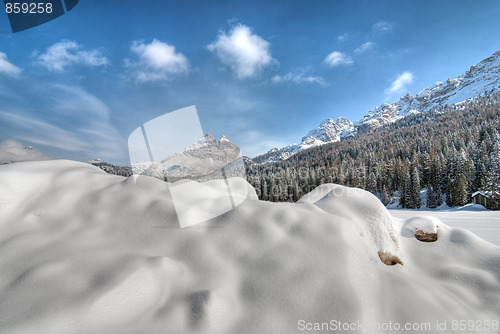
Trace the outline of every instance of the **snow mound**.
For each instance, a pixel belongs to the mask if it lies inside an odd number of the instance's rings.
[[[271,203],[254,200],[246,182],[236,181],[248,196],[234,209],[195,226],[179,228],[174,202],[164,182],[149,177],[127,178],[109,175],[91,165],[67,161],[17,163],[0,167],[0,332],[9,334],[26,333],[191,333],[218,334],[297,333],[323,324],[348,323],[359,327],[361,333],[385,333],[387,324],[430,324],[424,333],[455,333],[450,324],[458,319],[498,321],[500,314],[500,253],[498,248],[466,231],[439,224],[439,241],[428,245],[395,232],[403,231],[407,222],[391,218],[373,197],[360,190],[330,185],[321,186],[325,193],[314,192],[307,195],[298,203]],[[404,258],[404,266],[386,266],[377,257],[376,250],[399,251]],[[193,191],[203,191],[217,199],[218,184],[191,184]],[[436,326],[445,322],[448,327],[444,330]],[[482,333],[499,333],[493,328]]]
[[[331,214],[345,218],[359,227],[359,232],[362,237],[368,238],[370,243],[376,250],[375,254],[381,252],[394,255],[400,257],[398,233],[394,227],[392,218],[389,212],[376,196],[364,190],[356,188],[352,188],[333,184],[325,184],[316,188],[311,192],[300,199],[298,203],[310,203]]]
[[[424,242],[434,242],[438,240],[438,231],[441,221],[437,218],[430,216],[419,216],[408,219],[405,224],[402,231],[402,235],[409,237],[414,236],[418,240]]]
[[[248,199],[259,200],[255,190],[246,180],[236,177],[232,177],[225,181],[221,180],[212,180],[202,183],[191,180],[181,180],[169,185],[169,191],[174,203],[180,226],[183,227],[194,225],[219,216],[227,212],[240,205],[244,200]]]
[[[405,235],[413,234],[419,230],[425,233],[438,233],[439,225],[443,224],[438,218],[430,216],[417,216],[407,220],[404,226]]]

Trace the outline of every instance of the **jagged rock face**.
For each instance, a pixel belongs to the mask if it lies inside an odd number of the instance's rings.
[[[340,139],[349,135],[354,131],[353,123],[346,118],[342,117],[337,119],[337,122],[334,122],[330,117],[321,123],[319,127],[310,131],[307,135],[302,138],[302,142],[305,142],[309,138],[313,138],[319,140],[323,142],[332,142],[339,141]]]
[[[306,141],[309,138],[314,138],[320,140],[324,142],[329,142],[336,141],[340,140],[339,133],[341,131],[335,122],[330,118],[328,118],[320,124],[320,126],[316,129],[311,130],[308,134],[302,138],[302,142]]]
[[[389,124],[401,118],[400,112],[397,105],[391,104],[386,103],[378,107],[373,110],[370,110],[368,114],[363,117],[360,121],[356,122],[356,127],[360,133],[373,130],[387,124]]]
[[[349,136],[354,136],[359,133],[368,132],[380,127],[394,122],[410,114],[427,111],[447,104],[452,105],[487,93],[500,91],[500,50],[483,60],[455,79],[448,78],[445,83],[439,82],[423,90],[414,97],[410,92],[392,104],[386,103],[369,111],[363,118],[353,124],[349,119],[342,117],[338,118],[336,123],[330,117],[322,122],[319,127],[308,132],[302,139],[301,143],[289,145],[280,149],[275,148],[264,154],[253,159],[253,163],[259,164],[284,160],[301,151],[312,147],[338,141]]]
[[[348,119],[344,117],[339,117],[337,120],[337,125],[342,129],[342,133],[340,135],[341,138],[345,138],[356,134],[356,128],[355,128],[353,123]]]
[[[207,134],[195,143],[187,148],[182,152],[177,153],[160,162],[150,164],[141,174],[152,176],[162,179],[174,180],[182,178],[197,178],[211,174],[232,163],[240,156],[240,148],[232,143],[228,138],[223,136],[218,143],[210,134]]]
[[[287,159],[294,154],[306,149],[317,146],[322,145],[326,143],[339,141],[343,138],[355,135],[356,130],[352,122],[346,118],[340,116],[335,123],[330,117],[323,121],[317,128],[310,131],[302,138],[301,142],[287,146],[281,149],[275,148],[272,149],[265,154],[253,159],[254,163],[263,163],[280,161]]]
[[[489,57],[483,60],[455,79],[448,78],[445,83],[438,82],[431,86],[424,89],[414,97],[409,93],[401,98],[400,100],[391,104],[385,104],[372,110],[362,119],[355,123],[357,127],[366,127],[368,122],[370,127],[375,128],[383,125],[388,122],[392,122],[413,112],[425,112],[430,110],[447,104],[452,105],[489,92],[496,92],[500,91],[500,50]],[[380,124],[375,124],[374,119]]]
[[[233,144],[228,138],[223,136],[218,143],[210,134],[207,134],[196,143],[189,147],[183,152],[173,156],[163,161],[164,164],[174,160],[179,160],[178,157],[182,159],[187,158],[210,159],[223,163],[227,165],[239,156],[240,151],[239,147]]]
[[[409,91],[406,95],[401,98],[402,101],[406,103],[411,103],[413,99],[413,97],[411,93]]]

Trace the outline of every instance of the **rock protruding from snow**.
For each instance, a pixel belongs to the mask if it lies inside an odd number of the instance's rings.
[[[423,216],[419,217],[415,217],[408,219],[403,227],[402,235],[409,237],[414,236],[418,240],[424,242],[434,242],[438,240],[438,233],[439,227],[442,223],[438,218],[427,216]]]

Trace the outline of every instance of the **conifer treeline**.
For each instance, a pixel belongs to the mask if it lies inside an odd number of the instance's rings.
[[[284,161],[259,165],[247,166],[247,180],[255,187],[260,199],[271,201],[295,201],[319,185],[325,183],[333,183],[362,188],[378,196],[385,205],[389,204],[393,195],[399,195],[401,206],[405,208],[417,208],[424,204],[431,208],[439,206],[445,201],[450,206],[461,206],[470,202],[472,193],[478,190],[499,190],[500,178],[500,94],[493,94],[457,105],[446,106],[424,113],[411,115],[382,128],[334,143],[327,144],[301,152]],[[427,203],[420,203],[420,190],[426,186],[428,190]]]

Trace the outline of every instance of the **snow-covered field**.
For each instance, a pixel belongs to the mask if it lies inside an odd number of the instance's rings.
[[[375,197],[365,191],[333,185],[323,185],[296,203],[273,203],[257,201],[252,187],[248,188],[247,199],[234,209],[204,223],[180,229],[174,208],[163,181],[147,177],[127,178],[110,175],[90,165],[68,161],[21,162],[0,167],[0,333],[212,333],[216,334],[338,332],[373,333],[499,333],[500,307],[500,248],[465,230],[452,228],[433,218],[394,219]],[[436,242],[421,242],[415,238],[416,230],[439,237]],[[207,191],[206,186],[201,184],[200,191]]]
[[[408,209],[388,209],[393,217],[408,219],[414,216],[430,216],[437,217],[441,221],[450,227],[463,228],[468,230],[480,237],[496,245],[500,246],[500,211],[487,210],[482,205],[469,205],[459,208],[433,209],[414,210]]]

